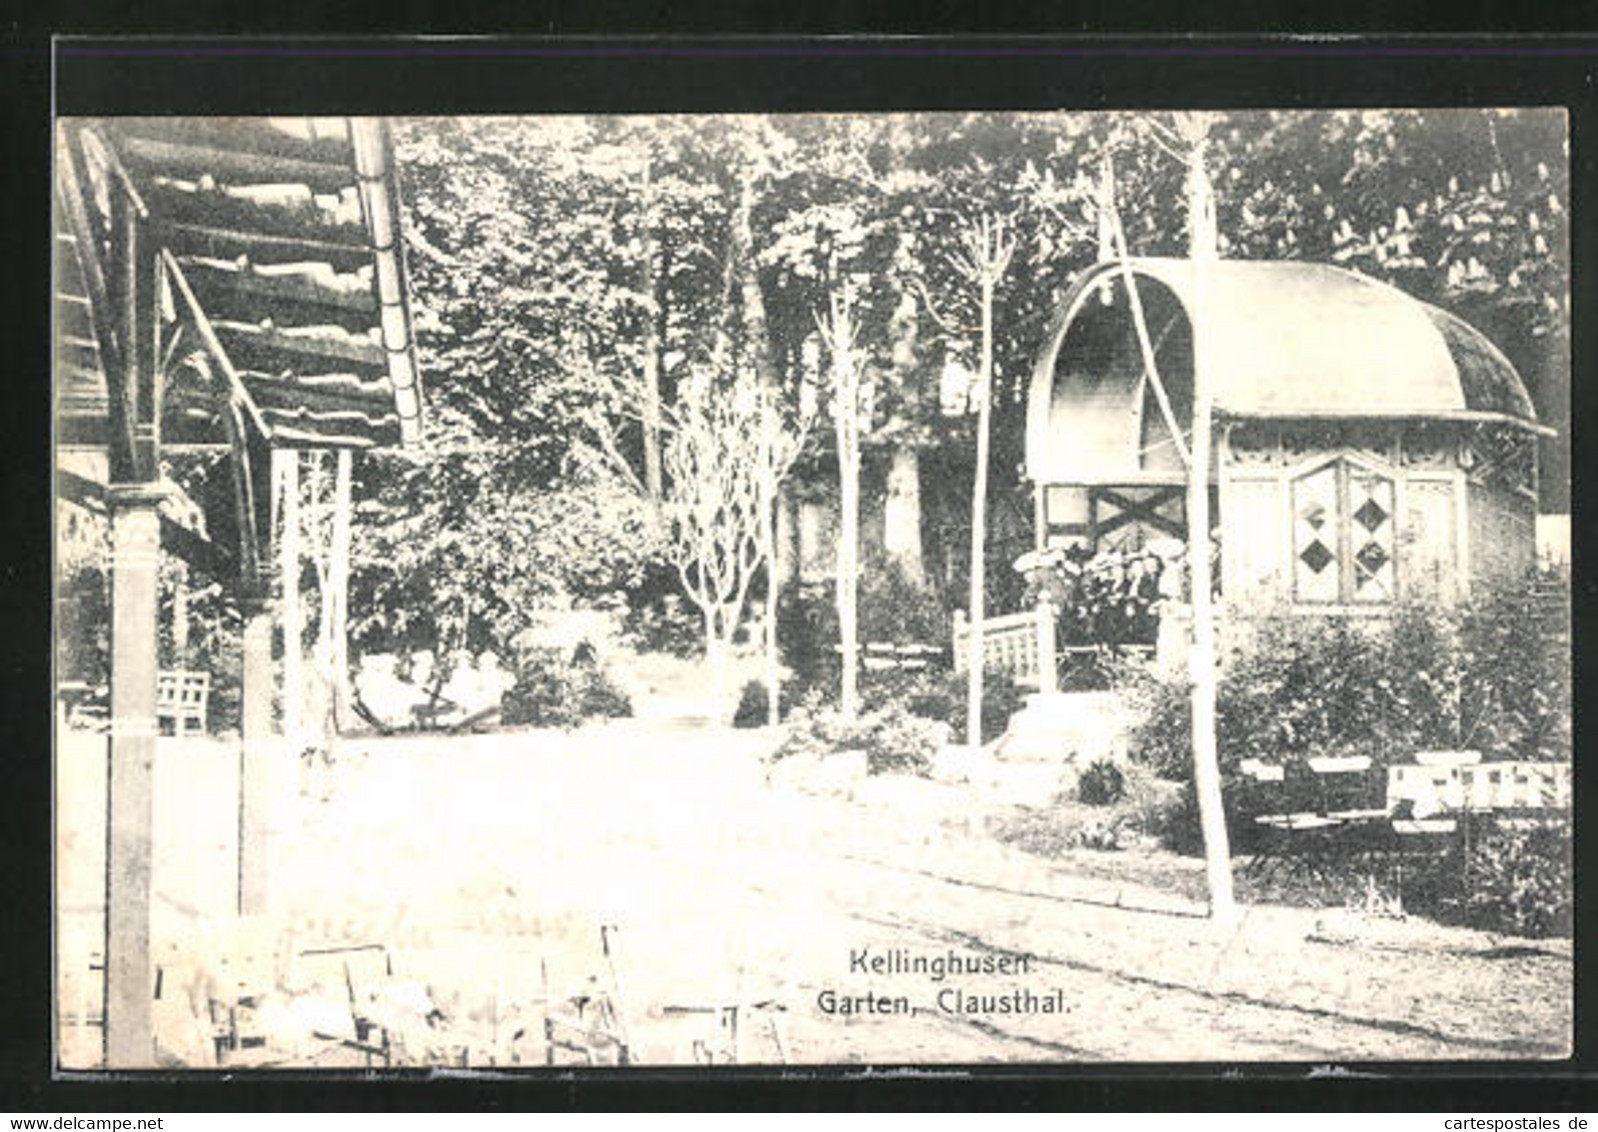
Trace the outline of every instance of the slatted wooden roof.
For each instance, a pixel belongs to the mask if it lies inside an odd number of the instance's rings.
[[[108,410],[106,378],[92,320],[90,302],[76,242],[63,209],[58,209],[55,237],[55,408],[61,439],[66,443],[103,443]]]
[[[398,187],[385,123],[355,119],[123,118],[67,123],[66,132],[81,140],[78,176],[88,183],[77,201],[90,201],[80,225],[73,225],[72,169],[58,162],[57,287],[57,414],[63,439],[89,439],[110,429],[104,365],[91,317],[93,301],[78,244],[85,230],[97,239],[110,227],[110,194],[124,191],[146,222],[164,267],[159,297],[163,323],[188,325],[188,340],[173,341],[157,428],[160,439],[179,444],[223,441],[230,397],[259,441],[273,446],[370,448],[409,442],[417,435],[421,401],[410,331],[404,257],[399,241]]]

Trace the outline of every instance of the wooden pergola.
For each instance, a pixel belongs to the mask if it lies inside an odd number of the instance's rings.
[[[267,906],[267,764],[274,750],[271,580],[273,575],[272,464],[277,454],[327,448],[339,452],[341,500],[347,516],[350,452],[414,442],[420,427],[421,397],[411,337],[407,276],[400,238],[399,192],[388,125],[376,119],[128,118],[61,121],[56,148],[55,391],[57,452],[83,448],[103,455],[104,479],[58,469],[57,494],[106,513],[111,531],[110,743],[107,824],[105,1050],[110,1069],[153,1065],[150,931],[152,782],[157,733],[157,565],[163,547],[209,577],[234,587],[243,618],[238,911],[256,915]],[[162,503],[175,489],[161,477],[163,452],[224,451],[231,466],[231,492],[207,502],[203,534],[168,517]]]

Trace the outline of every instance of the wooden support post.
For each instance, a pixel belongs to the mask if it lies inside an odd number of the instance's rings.
[[[333,723],[340,732],[353,724],[350,711],[347,610],[350,568],[353,453],[348,449],[340,449],[336,455],[329,575],[332,597],[330,625],[331,656],[330,691]]]
[[[108,495],[112,525],[111,726],[107,823],[105,1052],[108,1069],[150,1067],[154,1059],[152,1020],[153,978],[149,933],[151,896],[153,779],[157,737],[156,707],[158,618],[159,488],[145,484],[113,485]]]
[[[180,561],[176,565],[173,595],[172,619],[173,662],[179,669],[187,669],[189,665],[189,636],[190,623],[188,600],[189,593],[187,564]]]
[[[270,602],[260,589],[246,588],[240,602],[243,617],[242,730],[239,770],[238,865],[238,910],[241,915],[258,915],[266,910],[268,902],[268,860],[274,748],[272,712],[274,688],[272,656],[272,623]]]
[[[279,548],[282,610],[283,658],[282,718],[284,734],[292,744],[299,743],[303,727],[302,711],[304,698],[303,653],[303,619],[300,598],[301,541],[299,451],[295,449],[274,449],[272,455],[279,480],[278,494],[281,511]]]

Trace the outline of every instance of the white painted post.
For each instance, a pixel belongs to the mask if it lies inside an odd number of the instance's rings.
[[[1054,693],[1057,689],[1057,671],[1056,667],[1054,613],[1049,596],[1046,592],[1040,595],[1036,611],[1036,627],[1039,693]]]
[[[112,652],[106,872],[105,1033],[106,1066],[112,1069],[149,1068],[154,1062],[152,1017],[154,972],[150,947],[153,787],[157,734],[157,573],[160,543],[158,503],[163,493],[152,484],[114,484],[109,493],[112,538],[111,641]]]

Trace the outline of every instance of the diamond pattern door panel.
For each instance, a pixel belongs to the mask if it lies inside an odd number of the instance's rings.
[[[1394,562],[1393,483],[1387,479],[1354,470],[1349,478],[1349,499],[1353,521],[1349,527],[1354,567],[1352,599],[1356,601],[1389,601],[1395,597]]]
[[[1387,602],[1397,597],[1395,550],[1395,488],[1392,480],[1346,460],[1335,460],[1293,481],[1294,533],[1294,590],[1298,601],[1316,603]]]
[[[1293,485],[1295,577],[1295,592],[1300,601],[1336,602],[1341,594],[1341,574],[1338,553],[1338,498],[1337,465],[1331,465],[1296,480]]]

